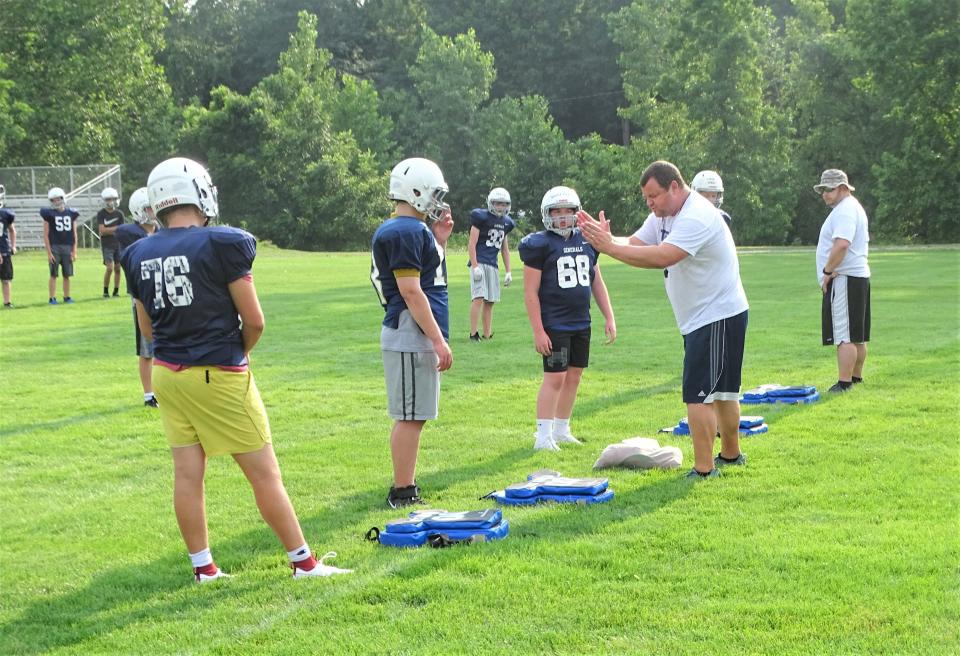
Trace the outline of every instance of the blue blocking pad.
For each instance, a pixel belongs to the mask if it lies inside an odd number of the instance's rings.
[[[816,402],[820,398],[815,386],[787,386],[772,384],[767,384],[744,392],[741,399],[741,403],[746,404],[781,403],[796,404]]]
[[[739,432],[741,436],[749,436],[768,432],[769,428],[762,416],[741,416],[739,427]],[[677,436],[685,436],[690,434],[690,429],[686,417],[679,421],[676,426],[663,429],[660,432],[671,432]]]
[[[526,506],[543,502],[572,503],[587,505],[608,502],[614,498],[613,490],[608,489],[595,495],[575,494],[540,494],[529,497],[508,497],[503,490],[493,493],[491,497],[498,503],[503,505]]]
[[[608,489],[609,481],[605,478],[575,478],[563,477],[557,472],[549,470],[541,470],[528,476],[525,482],[510,485],[489,495],[498,503],[506,505],[531,505],[541,502],[573,503],[586,504],[604,503],[610,501],[614,495],[613,491]]]
[[[501,510],[493,508],[479,511],[449,512],[442,510],[427,510],[412,512],[409,517],[388,522],[384,530],[379,532],[378,541],[385,546],[416,547],[426,544],[431,536],[442,535],[452,541],[465,541],[474,542],[501,539],[509,535],[509,522],[502,518]]]

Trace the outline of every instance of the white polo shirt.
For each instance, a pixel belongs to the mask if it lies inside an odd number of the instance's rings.
[[[867,259],[869,242],[868,219],[863,207],[856,198],[851,195],[846,197],[835,206],[826,219],[821,229],[816,254],[816,262],[818,281],[822,285],[825,276],[822,272],[827,263],[835,239],[840,238],[850,241],[850,245],[842,261],[835,269],[836,273],[849,276],[870,278],[870,270]]]
[[[689,255],[666,270],[665,287],[681,334],[686,335],[705,325],[740,314],[749,308],[739,273],[739,263],[732,235],[717,208],[698,193],[692,191],[676,216],[659,218],[652,212],[633,236],[648,245],[671,244],[684,250]]]

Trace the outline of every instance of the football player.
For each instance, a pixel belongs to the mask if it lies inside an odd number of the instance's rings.
[[[390,440],[393,468],[393,484],[388,492],[387,503],[393,508],[423,503],[415,477],[420,438],[425,421],[437,418],[440,392],[440,373],[452,367],[453,355],[449,346],[447,272],[444,248],[454,225],[450,209],[442,200],[449,189],[440,168],[431,160],[411,157],[397,164],[390,174],[389,198],[395,203],[395,212],[375,232],[372,242],[371,278],[385,312],[380,338],[387,392],[388,414],[394,420]]]
[[[528,235],[520,242],[519,253],[524,265],[524,299],[533,334],[536,351],[542,355],[544,376],[536,401],[537,425],[534,449],[559,450],[560,443],[580,443],[570,432],[570,420],[583,370],[588,366],[591,332],[590,299],[592,294],[605,319],[605,332],[608,345],[616,339],[616,323],[609,295],[600,271],[597,253],[576,228],[576,212],[582,208],[576,190],[558,185],[546,192],[541,203],[541,214],[545,230]]]
[[[512,198],[506,189],[498,187],[489,191],[486,209],[478,208],[471,211],[470,218],[471,225],[468,243],[469,265],[471,269],[471,290],[472,302],[470,312],[470,340],[480,342],[481,336],[478,331],[478,324],[482,314],[483,339],[492,339],[492,315],[493,305],[500,300],[500,289],[498,265],[498,255],[502,253],[505,269],[504,286],[510,286],[512,278],[507,234],[514,229],[515,223],[509,215]]]
[[[47,208],[41,208],[39,213],[44,222],[43,227],[43,237],[49,262],[50,274],[48,286],[50,306],[57,304],[56,295],[56,282],[58,275],[58,270],[62,270],[63,278],[62,287],[64,304],[73,304],[70,294],[70,279],[74,273],[74,262],[77,256],[77,221],[79,214],[78,210],[66,206],[64,190],[56,186],[48,190],[48,196],[51,206]]]
[[[691,181],[691,188],[699,193],[712,203],[719,209],[722,217],[730,229],[731,226],[731,216],[725,211],[721,209],[724,189],[722,180],[720,176],[717,172],[710,170],[705,170],[697,173]]]
[[[120,260],[120,246],[115,235],[117,228],[124,223],[125,217],[119,206],[120,195],[115,188],[107,187],[101,193],[101,197],[104,207],[97,212],[96,219],[99,234],[101,238],[101,248],[105,269],[103,287],[103,297],[108,299],[110,277],[112,271],[114,279],[113,297],[119,296],[119,286],[121,269]]]
[[[129,202],[129,210],[134,222],[119,224],[113,233],[119,245],[121,258],[128,247],[137,241],[155,233],[157,226],[149,200],[147,188],[143,187],[136,190],[131,196]],[[131,298],[135,336],[136,352],[139,359],[139,372],[144,394],[144,405],[150,407],[159,407],[152,386],[153,344],[142,335],[137,318],[135,301]],[[120,257],[115,261],[120,265]]]
[[[295,578],[330,575],[349,572],[323,564],[310,551],[282,481],[279,466],[272,447],[269,422],[249,365],[249,354],[263,333],[264,319],[251,272],[257,246],[253,235],[233,227],[205,227],[218,216],[217,191],[203,166],[186,158],[172,158],[158,164],[148,177],[148,195],[157,219],[165,229],[128,247],[121,259],[129,288],[135,300],[140,329],[145,338],[153,340],[155,354],[153,380],[160,403],[159,410],[174,462],[174,506],[180,530],[188,550],[197,583],[204,583],[226,576],[216,565],[209,548],[204,493],[204,474],[208,457],[230,453],[248,479],[261,514],[287,550]]]
[[[13,307],[11,300],[11,285],[14,273],[12,257],[16,252],[16,244],[15,213],[5,208],[5,186],[0,183],[0,284],[2,288],[3,306],[9,309]]]

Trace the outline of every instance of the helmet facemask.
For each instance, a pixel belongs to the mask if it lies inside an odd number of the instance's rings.
[[[547,230],[565,237],[569,236],[576,227],[577,218],[575,213],[581,208],[577,207],[551,207],[545,209],[543,216],[543,224]],[[558,214],[551,216],[551,212],[556,209],[565,210]]]

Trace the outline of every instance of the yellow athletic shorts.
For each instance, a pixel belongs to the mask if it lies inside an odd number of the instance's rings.
[[[168,444],[174,448],[200,444],[208,456],[253,452],[272,442],[268,418],[252,373],[223,371],[215,367],[196,366],[176,372],[157,364],[153,369],[153,383]]]

